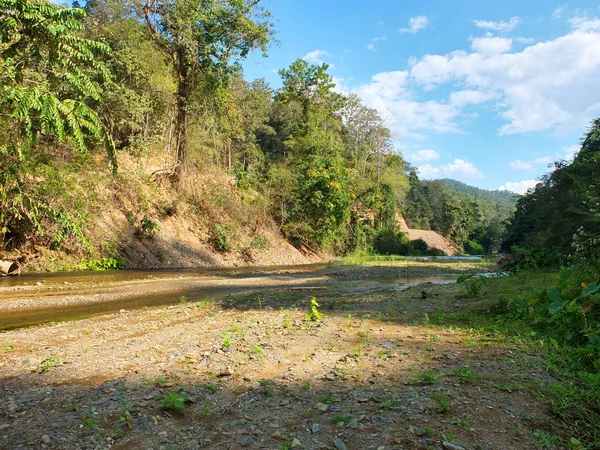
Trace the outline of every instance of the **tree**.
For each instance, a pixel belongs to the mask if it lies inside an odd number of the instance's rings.
[[[80,34],[83,28],[82,20],[86,11],[74,8],[61,8],[42,0],[0,0],[0,118],[3,122],[3,133],[0,139],[0,235],[4,244],[11,240],[30,241],[34,235],[44,233],[43,220],[49,220],[60,225],[55,234],[55,243],[59,243],[67,232],[84,239],[78,221],[69,219],[78,213],[54,207],[51,198],[45,198],[43,175],[34,176],[40,156],[34,147],[38,141],[66,143],[84,154],[93,142],[103,142],[113,172],[118,170],[114,144],[94,110],[88,105],[100,99],[99,89],[94,80],[98,78],[108,78],[108,72],[96,59],[95,55],[109,52],[106,44],[83,38]]]
[[[79,32],[84,28],[81,20],[85,15],[84,10],[73,8],[60,8],[45,1],[19,0],[0,0],[0,8],[3,12],[0,21],[0,106],[15,120],[11,138],[18,152],[23,137],[33,141],[37,135],[54,136],[61,142],[70,137],[78,151],[87,152],[87,137],[104,143],[112,168],[116,171],[117,165],[113,141],[107,134],[95,111],[89,107],[87,101],[100,99],[99,89],[92,79],[99,74],[108,79],[109,73],[96,60],[94,52],[107,53],[110,49],[106,44],[80,37]]]
[[[140,7],[146,24],[157,45],[171,61],[176,77],[177,86],[175,131],[176,153],[175,173],[179,174],[187,153],[187,130],[190,101],[195,91],[202,87],[211,94],[217,94],[226,86],[231,75],[238,70],[238,62],[246,58],[250,51],[258,48],[266,55],[267,46],[273,34],[272,25],[268,20],[270,13],[258,6],[259,0],[148,0]]]

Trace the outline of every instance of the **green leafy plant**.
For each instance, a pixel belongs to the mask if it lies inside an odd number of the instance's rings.
[[[308,314],[307,312],[306,319],[308,321],[320,321],[324,316],[325,315],[318,310],[320,306],[315,297],[312,297],[310,301],[310,310]]]
[[[451,407],[451,403],[449,398],[444,392],[441,391],[437,392],[431,392],[431,399],[435,401],[438,405],[437,412],[444,413],[450,411]]]
[[[350,415],[346,415],[341,413],[337,413],[333,415],[332,414],[331,420],[330,418],[331,423],[341,427],[345,426],[350,423],[351,419]]]
[[[161,401],[163,408],[167,410],[176,411],[182,411],[185,407],[186,394],[183,392],[171,392],[163,397]]]
[[[483,288],[488,281],[487,277],[483,275],[470,274],[461,276],[457,279],[457,283],[465,285],[467,292],[468,297],[473,298],[478,297],[482,294]]]
[[[54,356],[50,356],[46,358],[41,362],[41,372],[45,374],[49,372],[55,368],[58,364],[58,362]]]

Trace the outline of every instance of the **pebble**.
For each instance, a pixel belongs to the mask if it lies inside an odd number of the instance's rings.
[[[317,403],[316,407],[319,411],[323,411],[324,412],[328,410],[328,405],[324,404],[319,402],[320,403]]]
[[[313,424],[311,428],[312,433],[318,433],[320,431],[320,427],[319,424]]]
[[[229,450],[242,450],[242,446],[238,443],[232,443],[229,448]]]
[[[291,448],[301,447],[300,446],[302,445],[300,441],[296,438],[294,438],[291,444]]]
[[[277,431],[276,431],[270,435],[272,436],[270,437],[278,439],[282,438],[282,436],[281,432]]]
[[[347,448],[344,442],[339,439],[335,439],[333,442],[334,446],[337,450],[347,450]]]
[[[465,448],[459,445],[454,444],[446,441],[443,441],[442,444],[443,448],[447,450],[465,450]]]
[[[50,444],[51,440],[51,438],[47,435],[45,434],[41,436],[41,439],[44,444]]]

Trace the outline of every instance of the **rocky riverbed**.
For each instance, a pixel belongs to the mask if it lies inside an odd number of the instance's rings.
[[[542,404],[524,387],[533,379],[547,379],[536,355],[469,330],[448,326],[429,326],[429,317],[438,314],[461,314],[473,306],[456,285],[422,285],[403,288],[384,283],[361,290],[361,285],[327,285],[326,280],[312,281],[302,286],[279,286],[274,290],[239,293],[194,302],[184,296],[174,305],[120,311],[95,317],[0,333],[0,447],[10,449],[41,448],[64,449],[231,449],[254,448],[279,449],[299,448],[316,449],[516,449],[535,448],[534,430],[549,422]],[[317,297],[321,319],[309,312],[311,297]],[[150,283],[145,296],[157,289]]]

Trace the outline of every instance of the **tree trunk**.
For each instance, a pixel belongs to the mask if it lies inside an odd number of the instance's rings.
[[[187,70],[183,62],[183,58],[180,57],[178,66],[178,82],[177,105],[177,110],[175,130],[176,146],[176,158],[175,173],[177,178],[179,178],[187,155],[187,125],[188,117],[187,117],[190,94],[191,92]]]

